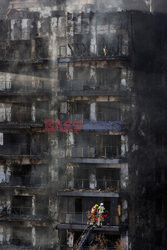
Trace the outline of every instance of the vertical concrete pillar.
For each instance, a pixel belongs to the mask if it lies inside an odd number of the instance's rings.
[[[36,57],[35,46],[35,40],[31,40],[31,57],[32,59]]]
[[[67,176],[65,178],[67,177],[67,188],[73,188],[74,186],[74,168],[72,164],[71,166],[70,162],[68,165],[67,163]]]
[[[97,21],[94,20],[91,26],[91,33],[90,48],[90,53],[94,55],[97,55],[97,41],[96,39],[97,35],[96,37],[97,30],[96,32],[96,27],[95,22]]]
[[[121,186],[121,189],[125,189],[127,187],[128,181],[128,164],[121,164],[120,176],[120,180],[121,184],[120,182]]]
[[[32,244],[34,248],[36,245],[36,234],[35,227],[32,227]]]
[[[31,110],[31,118],[34,123],[36,120],[36,108],[35,103],[32,103]]]
[[[89,172],[89,185],[90,189],[95,189],[97,186],[96,173],[96,169],[90,169]]]
[[[128,137],[123,135],[121,137],[121,156],[123,156],[123,158],[128,150]]]
[[[121,245],[123,245],[125,249],[129,249],[128,236],[128,232],[126,232],[126,234],[121,236],[121,240],[123,244]]]
[[[90,106],[90,120],[92,120],[96,121],[96,103],[91,103]]]
[[[4,236],[4,230],[2,225],[0,225],[0,244],[3,244]]]
[[[32,215],[35,216],[36,214],[35,201],[35,195],[33,195],[32,198]]]
[[[70,232],[68,232],[67,237],[67,243],[68,247],[72,248],[74,245],[74,233]]]

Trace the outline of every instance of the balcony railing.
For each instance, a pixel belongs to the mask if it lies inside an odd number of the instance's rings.
[[[7,186],[5,185],[12,186],[20,186],[35,187],[46,186],[47,184],[47,178],[41,178],[40,176],[26,175],[15,176],[7,175],[0,175],[0,186]]]
[[[95,117],[97,117],[96,121],[119,121],[120,119],[120,113],[119,111],[114,114],[112,114],[112,108],[110,112],[99,112],[93,113],[91,114]],[[89,114],[88,115],[85,113],[71,113],[73,114],[69,114],[69,120],[72,121],[82,121],[83,124],[84,120],[86,124],[87,123],[89,122],[87,116],[88,118]],[[93,119],[92,123],[94,121]]]
[[[14,215],[18,216],[16,215],[27,216],[33,216],[32,213],[32,207],[12,207],[11,210],[11,216],[16,216]]]
[[[7,216],[12,219],[13,218],[18,218],[18,219],[22,217],[32,218],[37,219],[42,217],[43,218],[49,218],[48,211],[42,211],[42,207],[40,207],[41,211],[37,211],[39,210],[39,207],[36,208],[36,211],[33,211],[33,209],[30,205],[30,207],[26,206],[12,206],[11,208],[7,207],[2,208],[0,212],[0,219],[2,219]]]
[[[30,155],[30,146],[27,144],[8,144],[10,145],[6,145],[0,146],[0,155],[12,155],[10,154],[15,155]]]
[[[87,213],[86,212],[84,213],[61,213],[60,216],[60,221],[58,221],[62,224],[73,224],[86,225],[88,221]],[[118,226],[120,223],[119,216],[117,215],[108,214],[105,220],[104,221],[104,225],[113,226]]]
[[[109,190],[111,192],[118,192],[120,188],[120,182],[119,180],[103,179],[97,179],[93,182],[87,179],[74,179],[74,188],[76,189],[80,189],[91,190],[89,189],[96,190],[100,190],[98,189],[105,190]],[[66,187],[67,189],[69,185],[69,181],[66,181]]]
[[[25,143],[20,144],[16,143],[18,144],[12,144],[4,145],[0,146],[0,155],[29,155],[27,156],[36,155],[41,155],[43,153],[40,148],[40,145],[35,145],[33,149],[32,149],[31,145]]]
[[[72,146],[71,149],[71,157],[78,158],[78,157],[85,158],[107,158],[120,157],[121,153],[121,147],[119,146],[100,146],[99,148],[91,146],[87,147],[79,146]]]
[[[37,94],[42,93],[46,95],[46,93],[51,93],[51,88],[49,88],[49,86],[42,82],[34,85],[30,82],[26,82],[22,83],[23,82],[18,83],[20,82],[6,81],[0,81],[0,94],[4,93],[8,93],[12,95],[13,94],[25,93],[26,95],[31,94]]]
[[[113,83],[109,84],[109,82],[105,83],[104,81],[101,85],[100,83],[93,80],[88,80],[84,81],[80,80],[72,80],[65,82],[65,86],[60,86],[60,88],[61,92],[66,91],[112,91],[118,93],[120,92],[120,83]]]

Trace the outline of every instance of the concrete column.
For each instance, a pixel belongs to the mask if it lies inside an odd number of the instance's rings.
[[[126,69],[123,68],[121,72],[121,86],[123,89],[127,87],[127,73]]]
[[[33,195],[32,198],[32,215],[35,216],[36,214],[35,201],[35,195]]]
[[[128,137],[123,135],[121,137],[121,156],[123,156],[123,158],[128,150]]]
[[[127,187],[128,181],[128,164],[122,164],[121,167],[120,174],[121,188],[124,189]]]
[[[92,120],[96,121],[96,103],[91,103],[90,106],[90,120]]]
[[[31,40],[31,57],[32,59],[36,57],[35,48],[35,40]]]
[[[4,230],[2,225],[0,225],[0,244],[3,244],[4,236]]]
[[[67,239],[67,243],[68,247],[72,248],[74,245],[74,233],[70,232],[68,232]]]
[[[68,165],[67,163],[67,173],[65,178],[67,178],[66,183],[67,181],[67,188],[73,188],[74,186],[74,168],[72,164],[71,166],[70,162]]]
[[[124,249],[129,249],[128,236],[128,232],[126,232],[126,234],[121,236],[121,240],[123,244],[122,244],[124,247]]]
[[[36,110],[35,103],[32,103],[31,112],[31,118],[34,123],[36,120]]]
[[[89,185],[90,189],[95,189],[97,186],[96,173],[96,169],[90,169],[89,172]]]
[[[36,245],[36,234],[35,227],[32,227],[32,244],[34,248]]]

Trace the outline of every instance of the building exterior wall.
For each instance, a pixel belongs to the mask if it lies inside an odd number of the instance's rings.
[[[81,233],[87,225],[87,213],[94,204],[103,202],[109,214],[109,221],[101,228],[95,229],[86,244],[88,245],[96,239],[97,246],[104,246],[128,249],[153,249],[154,244],[158,249],[165,249],[164,242],[166,232],[163,228],[164,224],[159,217],[165,213],[166,200],[165,194],[155,195],[151,198],[151,192],[148,185],[155,182],[154,177],[157,170],[157,166],[165,164],[165,158],[157,160],[160,155],[154,147],[161,144],[161,149],[165,151],[166,140],[163,136],[165,128],[157,135],[154,129],[157,111],[155,106],[157,81],[161,82],[165,94],[165,60],[162,50],[166,52],[164,16],[132,11],[122,11],[122,1],[51,1],[47,3],[43,1],[15,1],[10,2],[6,18],[2,21],[4,30],[0,43],[1,51],[0,60],[1,64],[0,85],[0,244],[9,248],[13,246],[17,248],[26,246],[32,249],[69,249],[74,246]],[[151,242],[154,232],[158,235],[155,241]],[[165,95],[160,106],[164,109]],[[147,132],[151,126],[153,134]],[[141,178],[148,172],[148,178]],[[152,165],[146,172],[147,164]],[[155,229],[150,228],[154,221]],[[154,105],[152,111],[148,105]],[[154,159],[151,152],[156,152]],[[146,22],[146,28],[141,20]],[[152,33],[157,35],[152,39]],[[153,137],[155,144],[151,145]],[[146,159],[140,156],[144,153]],[[153,219],[156,213],[156,223]],[[147,9],[149,5],[141,7]],[[144,56],[147,60],[143,63]],[[139,206],[142,201],[144,206]],[[151,87],[145,87],[149,83]],[[160,30],[158,24],[162,25]]]

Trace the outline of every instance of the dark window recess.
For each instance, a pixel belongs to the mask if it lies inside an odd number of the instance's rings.
[[[159,199],[156,199],[155,204],[155,210],[157,215],[160,215],[162,212],[163,203],[161,198],[157,198]]]
[[[44,120],[49,118],[49,103],[47,102],[36,102],[36,121],[39,122],[44,122]]]
[[[85,34],[84,36],[80,34],[75,34],[74,39],[74,43],[72,44],[68,44],[69,49],[70,47],[71,53],[74,56],[87,56],[91,53],[90,52],[88,48],[90,48],[90,36]]]
[[[116,121],[120,120],[120,103],[118,102],[112,102],[106,103],[108,102],[101,102],[103,103],[98,103],[97,106],[97,120],[100,121]]]
[[[75,201],[75,213],[82,213],[82,199],[80,198],[76,198]]]
[[[121,152],[121,137],[119,134],[118,136],[112,135],[105,135],[101,136],[97,136],[97,140],[96,145],[97,145],[96,152],[97,156],[106,157],[108,158],[116,156],[120,156]]]
[[[156,231],[155,234],[155,243],[157,247],[161,247],[162,245],[162,231]]]
[[[36,234],[36,238],[37,246],[44,248],[45,246],[45,249],[48,245],[49,239],[49,228],[45,227],[36,227],[35,230]]]
[[[17,186],[35,186],[46,185],[48,182],[48,170],[47,166],[39,166],[39,167],[28,165],[23,166],[17,165],[16,166],[12,166],[12,170],[10,178],[10,185]]]
[[[12,199],[11,211],[13,215],[22,215],[26,216],[28,215],[32,215],[32,196],[13,196]]]
[[[118,169],[96,169],[97,188],[98,189],[105,189],[110,188],[114,191],[117,191],[119,187],[120,174],[120,170]]]
[[[39,59],[44,59],[48,58],[48,40],[41,38],[37,38],[35,41],[36,57]]]
[[[33,154],[34,155],[43,153],[44,154],[48,152],[48,138],[47,134],[37,134],[32,138],[31,139],[31,154]]]
[[[30,153],[30,144],[29,137],[24,135],[18,134],[4,134],[4,145],[2,146],[0,146],[1,150],[1,154],[2,154],[9,155],[7,154],[16,155],[29,155]]]
[[[82,102],[74,102],[76,103],[71,103],[69,110],[70,112],[70,119],[73,121],[82,121],[87,119],[87,121],[90,117],[90,105],[86,103]]]
[[[42,196],[36,196],[36,215],[39,216],[48,216],[48,211],[49,201],[48,197]]]
[[[157,150],[161,150],[162,152],[166,152],[167,150],[167,135],[161,135],[157,134],[155,137],[155,143]]]
[[[69,75],[67,73],[65,69],[59,69],[58,74],[58,78],[60,82],[60,88],[62,89],[66,89],[67,87],[67,81],[72,79],[69,79]]]
[[[116,34],[104,34],[102,35],[98,35],[97,38],[97,47],[98,55],[101,56],[115,56],[119,55],[119,45],[121,37]],[[105,48],[105,53],[104,51]]]
[[[11,45],[10,43],[7,56],[9,60],[22,60],[31,59],[31,41],[11,41]]]
[[[20,227],[22,228],[16,227],[13,228],[13,233],[11,241],[12,244],[19,246],[31,246],[32,244],[32,230],[31,226],[30,228],[26,228]]]
[[[10,178],[10,184],[13,185],[27,186],[31,184],[31,165],[28,165],[23,168],[23,166],[12,166],[12,172]]]
[[[83,133],[79,133],[75,134],[75,139],[74,137],[75,143],[75,145],[80,145],[84,147],[89,146],[94,146],[96,141],[95,134],[96,133],[92,133],[82,132]]]
[[[31,120],[31,105],[29,104],[30,105],[26,104],[12,104],[12,108],[11,115],[12,115],[11,120],[14,122],[30,122]]]
[[[155,171],[155,177],[156,183],[161,183],[162,179],[162,168],[160,166],[156,166]]]
[[[109,89],[113,91],[114,92],[118,92],[120,88],[121,74],[121,69],[119,68],[113,68],[109,67],[111,68],[98,68],[96,69],[96,73],[97,83],[100,90],[106,89],[109,90]]]
[[[84,132],[82,133],[80,133],[76,134],[74,139],[75,141],[75,146],[72,147],[72,157],[95,157],[95,144],[96,138],[94,133],[90,133]]]
[[[89,169],[87,169],[80,167],[82,168],[75,168],[74,171],[74,187],[77,189],[89,189]]]

